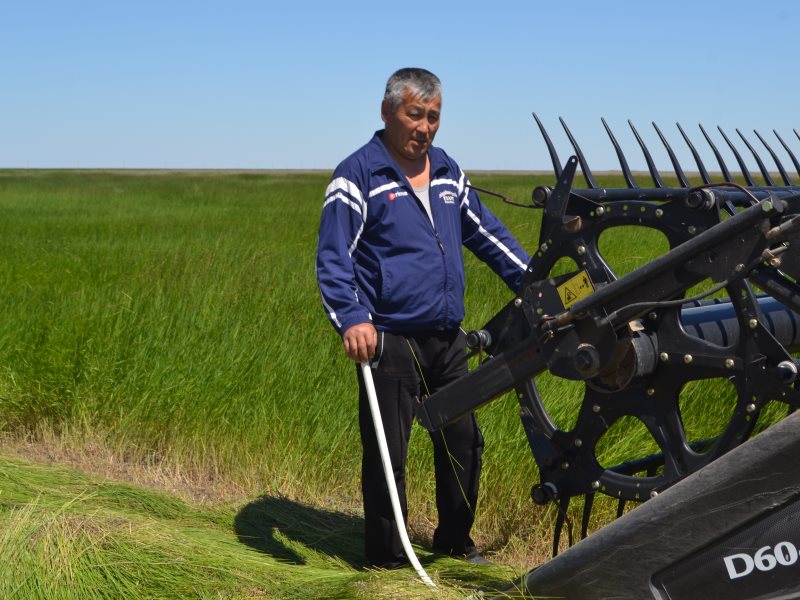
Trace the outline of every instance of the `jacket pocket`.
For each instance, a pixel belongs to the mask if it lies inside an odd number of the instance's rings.
[[[393,278],[390,270],[386,266],[382,261],[379,265],[379,273],[378,273],[380,285],[380,302],[382,305],[386,305],[390,304],[391,296],[393,288]]]

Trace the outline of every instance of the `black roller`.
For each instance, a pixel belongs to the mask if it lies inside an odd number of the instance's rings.
[[[734,345],[739,339],[739,327],[732,303],[727,299],[721,299],[704,302],[682,310],[681,321],[687,333],[711,343],[722,346]],[[786,307],[770,295],[758,298],[758,304],[764,319],[764,324],[781,345],[793,349],[800,347],[800,315]]]

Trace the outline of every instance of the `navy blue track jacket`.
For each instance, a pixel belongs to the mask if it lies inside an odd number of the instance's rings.
[[[458,328],[464,317],[465,274],[461,246],[465,246],[494,270],[513,291],[519,290],[529,257],[506,228],[480,201],[457,164],[440,148],[430,146],[430,201],[434,226],[406,178],[381,141],[382,131],[378,131],[369,142],[346,159],[336,168],[326,192],[320,224],[316,268],[323,305],[331,322],[340,334],[358,323],[372,322],[377,330],[404,333]]]

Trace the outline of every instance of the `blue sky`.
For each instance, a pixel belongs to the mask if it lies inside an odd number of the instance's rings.
[[[562,115],[579,141],[594,171],[619,168],[599,118],[606,117],[635,169],[645,166],[626,121],[631,118],[665,171],[669,162],[650,124],[654,120],[667,135],[686,169],[692,169],[691,158],[674,124],[680,122],[697,144],[708,166],[716,164],[696,125],[701,122],[708,130],[721,126],[731,136],[737,126],[756,144],[753,128],[770,135],[774,127],[800,156],[798,105],[800,85],[797,68],[800,3],[776,0],[756,2],[693,1],[645,2],[441,1],[417,3],[342,2],[295,2],[73,1],[5,1],[0,8],[0,167],[330,169],[380,128],[379,106],[386,78],[399,66],[423,66],[438,74],[444,84],[443,121],[436,141],[466,169],[550,169],[549,157],[530,113],[536,112],[548,128],[564,162],[570,153],[557,119]],[[723,151],[730,168],[736,160]]]

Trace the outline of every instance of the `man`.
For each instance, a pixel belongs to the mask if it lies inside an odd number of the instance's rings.
[[[463,318],[465,278],[462,243],[492,268],[512,290],[519,290],[529,257],[499,220],[484,207],[456,163],[442,150],[431,145],[441,122],[441,83],[435,75],[421,68],[404,68],[392,74],[387,83],[380,115],[386,127],[338,166],[327,189],[320,223],[317,262],[317,277],[326,313],[342,339],[346,355],[358,363],[372,359],[373,376],[403,514],[407,514],[405,491],[406,453],[417,399],[438,390],[467,372],[465,337],[459,326]],[[470,534],[477,502],[483,440],[474,413],[432,435],[439,521],[433,537],[434,550],[482,562]],[[395,524],[362,376],[357,368],[359,384],[359,419],[363,452],[362,475],[367,561],[375,567],[394,568],[408,563]]]

